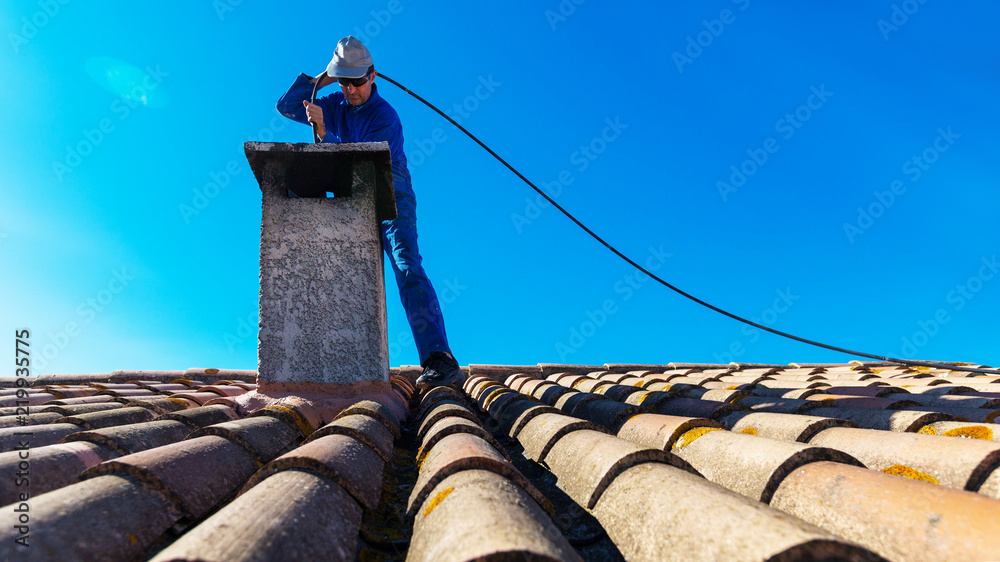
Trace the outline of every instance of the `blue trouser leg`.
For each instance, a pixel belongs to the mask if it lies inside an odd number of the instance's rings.
[[[399,290],[401,301],[411,328],[421,364],[435,351],[449,352],[443,317],[435,291],[422,266],[422,261],[417,244],[415,205],[407,198],[397,196],[397,219],[382,222],[382,232],[383,246],[393,270]]]

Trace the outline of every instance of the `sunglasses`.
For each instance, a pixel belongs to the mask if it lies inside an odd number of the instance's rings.
[[[338,81],[341,86],[345,86],[351,85],[357,88],[361,87],[368,82],[370,75],[371,74],[367,74],[360,78],[338,78]]]

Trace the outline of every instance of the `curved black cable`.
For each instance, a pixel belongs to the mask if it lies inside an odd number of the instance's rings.
[[[594,232],[561,206],[470,132],[432,104],[384,74],[379,72],[379,76],[399,88],[430,108],[455,126],[484,149],[584,231],[620,258],[669,289],[701,305],[735,320],[783,337],[811,345],[846,354],[910,366],[920,366],[952,370],[994,374],[1000,374],[1000,370],[969,367],[922,361],[894,358],[861,352],[817,342],[765,326],[731,313],[704,301],[678,288],[657,276],[625,255]]]
[[[314,85],[312,92],[310,103],[315,104],[317,94],[319,87],[319,85],[323,78],[328,75],[325,70],[321,74],[316,77]],[[322,142],[322,140],[318,134],[318,128],[316,124],[312,122],[312,126],[314,141],[315,143]]]

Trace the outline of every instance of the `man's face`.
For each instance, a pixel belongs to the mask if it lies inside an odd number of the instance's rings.
[[[352,84],[340,84],[341,88],[346,100],[353,106],[359,106],[365,103],[370,98],[373,81],[378,72],[373,71],[369,76],[367,81],[361,86],[355,86]]]

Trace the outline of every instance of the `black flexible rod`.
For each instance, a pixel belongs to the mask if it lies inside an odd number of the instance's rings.
[[[470,132],[432,104],[384,74],[379,73],[380,77],[401,89],[437,113],[468,136],[578,226],[613,253],[637,269],[671,290],[699,304],[735,320],[783,337],[811,345],[846,354],[910,366],[916,366],[990,374],[1000,374],[1000,370],[970,367],[922,361],[894,358],[861,352],[817,342],[765,326],[731,313],[704,301],[678,288],[662,279],[628,257],[595,233],[561,206]]]

